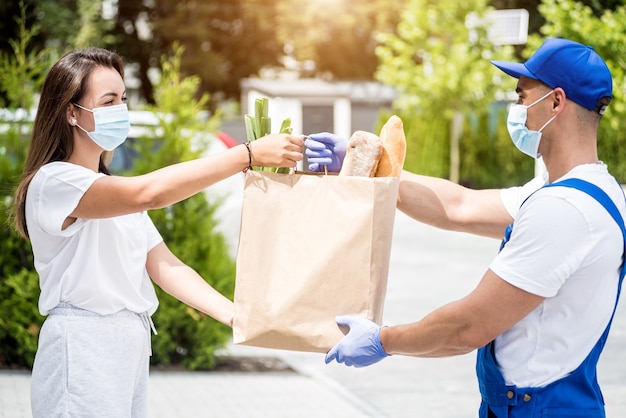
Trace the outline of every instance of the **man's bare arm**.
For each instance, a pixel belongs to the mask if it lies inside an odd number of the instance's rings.
[[[420,175],[403,171],[400,180],[399,196],[397,205],[398,209],[417,221],[443,229],[469,233],[498,239],[502,238],[505,229],[513,220],[502,203],[499,189],[473,190],[445,179]]]

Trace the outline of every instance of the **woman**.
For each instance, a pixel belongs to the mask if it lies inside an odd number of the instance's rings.
[[[155,329],[150,318],[158,304],[151,280],[171,295],[225,324],[231,325],[234,305],[170,252],[145,211],[165,207],[187,198],[214,183],[254,165],[292,168],[302,157],[303,138],[286,135],[269,135],[250,144],[238,145],[220,154],[169,166],[141,176],[123,177],[109,175],[102,155],[123,143],[130,128],[121,57],[107,50],[92,48],[68,53],[53,66],[44,83],[22,179],[15,194],[17,230],[31,241],[36,268],[40,277],[39,311],[47,317],[41,330],[32,376],[31,399],[33,416],[147,417],[147,383],[150,351],[150,330]]]

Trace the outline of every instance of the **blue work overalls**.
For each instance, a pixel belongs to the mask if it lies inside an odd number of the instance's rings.
[[[613,314],[604,332],[592,350],[582,363],[570,374],[544,387],[536,388],[522,388],[506,385],[503,377],[496,364],[494,352],[494,341],[478,350],[476,369],[482,401],[479,412],[480,418],[495,417],[521,417],[525,418],[538,417],[605,417],[604,402],[600,388],[597,382],[596,369],[598,360],[607,339],[619,297],[624,276],[626,272],[626,264],[622,264]],[[603,205],[620,227],[624,238],[625,258],[626,254],[626,231],[623,220],[617,208],[608,196],[597,186],[579,179],[568,179],[544,187],[561,186],[576,188],[590,195]],[[500,249],[505,245],[509,238],[512,227],[510,224]]]

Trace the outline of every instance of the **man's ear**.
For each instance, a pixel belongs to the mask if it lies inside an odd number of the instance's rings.
[[[554,89],[553,100],[553,110],[558,111],[556,110],[561,110],[565,103],[567,98],[565,91],[561,88],[559,87]]]

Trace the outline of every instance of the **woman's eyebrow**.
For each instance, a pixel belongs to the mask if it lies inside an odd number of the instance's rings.
[[[118,94],[114,92],[107,92],[109,93],[105,93],[99,98],[112,97],[118,97]],[[126,89],[122,94],[121,96],[123,97],[124,96],[127,94]]]

